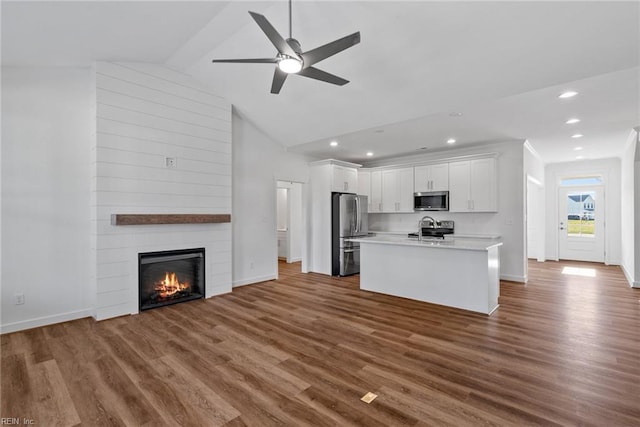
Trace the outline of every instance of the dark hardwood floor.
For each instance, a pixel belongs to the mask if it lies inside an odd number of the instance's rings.
[[[301,274],[299,264],[280,263],[280,280],[235,289],[232,294],[167,307],[101,322],[85,319],[2,336],[1,416],[27,418],[42,426],[103,425],[190,426],[345,425],[380,426],[421,425],[554,425],[639,426],[640,420],[640,290],[629,288],[619,268],[587,263],[561,262],[529,263],[529,284],[501,283],[500,307],[491,317],[358,290],[358,277],[339,279],[316,274]],[[565,266],[595,269],[596,278],[560,274]],[[367,391],[379,395],[370,405],[359,400]]]

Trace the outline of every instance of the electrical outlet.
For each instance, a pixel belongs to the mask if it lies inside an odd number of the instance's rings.
[[[177,158],[173,157],[165,157],[165,164],[167,168],[176,168],[177,166]]]
[[[24,294],[22,293],[15,293],[14,296],[14,304],[17,305],[22,305],[25,303]]]
[[[254,269],[254,263],[252,262],[250,262],[250,266],[249,264],[250,269]]]

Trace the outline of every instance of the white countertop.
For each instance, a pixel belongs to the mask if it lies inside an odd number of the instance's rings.
[[[445,239],[428,239],[420,241],[396,234],[379,234],[375,236],[348,239],[349,241],[370,244],[396,245],[409,246],[416,246],[430,248],[484,251],[495,246],[502,246],[502,240],[489,238],[477,238],[448,237]]]
[[[445,235],[445,239],[449,240],[450,239],[462,238],[465,239],[499,239],[502,237],[499,235],[487,235],[473,234],[455,233],[452,235]],[[377,235],[401,236],[406,237],[410,233],[415,233],[417,230],[401,231],[387,231],[369,230],[370,233]]]

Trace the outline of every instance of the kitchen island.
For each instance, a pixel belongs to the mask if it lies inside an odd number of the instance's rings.
[[[498,306],[499,286],[499,248],[503,243],[496,239],[469,239],[459,238],[439,240],[418,240],[399,236],[384,235],[359,238],[350,240],[360,243],[360,289],[413,299],[487,314],[491,314]]]

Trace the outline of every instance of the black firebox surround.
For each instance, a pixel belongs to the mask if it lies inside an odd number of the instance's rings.
[[[205,288],[206,282],[205,277],[205,248],[193,248],[191,249],[161,251],[141,253],[138,254],[138,269],[139,277],[138,282],[139,310],[141,311],[179,303],[199,299],[204,299],[205,295]],[[183,298],[165,301],[155,304],[143,306],[143,297],[141,289],[141,284],[143,280],[143,260],[145,259],[159,257],[182,256],[185,255],[194,255],[194,257],[201,257],[200,267],[201,281],[200,280],[201,289],[199,293]]]

